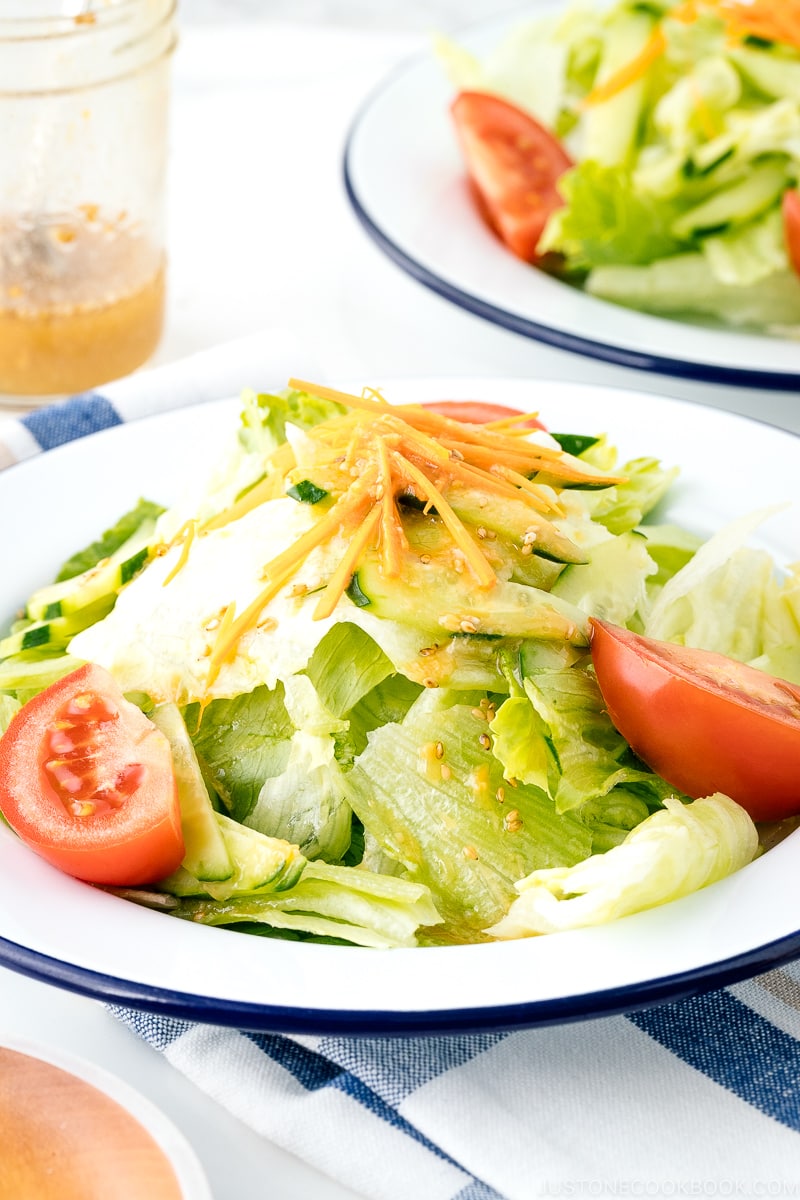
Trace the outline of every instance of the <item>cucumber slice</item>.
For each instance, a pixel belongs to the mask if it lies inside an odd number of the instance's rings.
[[[78,576],[37,590],[28,601],[27,615],[33,622],[67,616],[105,597],[110,597],[109,611],[117,592],[140,572],[150,559],[150,549],[144,545],[120,562],[116,562],[109,558]]]
[[[770,208],[781,196],[787,185],[788,180],[785,165],[769,162],[752,168],[746,178],[737,183],[716,192],[705,201],[686,212],[672,224],[672,234],[681,239],[688,239],[703,232],[742,224]]]
[[[374,556],[367,556],[358,567],[357,579],[360,592],[370,601],[370,611],[376,615],[414,625],[440,641],[450,636],[468,634],[485,637],[564,639],[579,645],[586,645],[587,627],[586,616],[571,604],[540,589],[511,582],[500,582],[490,591],[471,586],[465,575],[458,574],[452,567],[432,558],[428,564],[407,557],[400,578],[386,579],[380,563]]]
[[[529,531],[535,531],[536,536],[535,545],[537,554],[556,562],[567,563],[584,562],[585,557],[575,544],[535,510],[523,501],[494,494],[477,488],[473,489],[454,483],[447,491],[447,500],[453,510],[461,520],[474,527],[492,531],[504,540],[522,546]]]
[[[319,503],[329,495],[328,491],[320,487],[311,480],[304,478],[286,488],[286,495],[299,502],[314,505]]]
[[[195,752],[179,709],[172,702],[156,707],[150,714],[150,718],[166,737],[170,745],[181,812],[181,822],[185,848],[183,869],[198,880],[220,881],[232,878],[234,867],[205,786]]]
[[[291,888],[299,879],[307,862],[297,847],[280,839],[273,838],[238,823],[222,814],[213,813],[232,863],[232,874],[228,879],[220,881],[201,881],[184,867],[160,883],[160,888],[176,896],[209,895],[216,900],[225,901],[237,895],[273,893]]]
[[[0,641],[0,660],[22,652],[45,647],[54,651],[65,647],[69,641],[76,633],[102,619],[113,607],[115,596],[112,594],[103,596],[88,605],[66,615],[27,623]]]
[[[43,658],[28,658],[20,656],[13,656],[0,664],[0,692],[26,689],[40,691],[83,665],[83,660],[64,654]]]
[[[595,160],[605,166],[615,167],[625,164],[631,155],[638,133],[647,85],[646,78],[634,82],[604,102],[589,106],[584,119],[584,144],[582,158]],[[650,13],[623,10],[610,15],[605,32],[603,54],[594,85],[601,85],[634,60],[646,46],[653,32],[655,21]]]

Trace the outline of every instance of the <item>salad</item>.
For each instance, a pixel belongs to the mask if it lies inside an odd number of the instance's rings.
[[[649,457],[622,462],[604,434],[550,432],[529,414],[485,404],[394,405],[369,388],[360,397],[293,380],[283,394],[245,396],[239,426],[217,468],[167,510],[145,499],[30,597],[0,647],[0,811],[30,848],[65,872],[181,919],[263,935],[382,947],[461,943],[535,935],[604,922],[689,894],[743,867],[797,821],[800,803],[800,567],[779,571],[769,554],[747,544],[769,510],[743,516],[705,541],[658,518],[678,469]]]
[[[797,337],[800,322],[800,2],[788,0],[617,0],[611,5],[575,0],[559,15],[546,15],[512,32],[484,62],[442,37],[437,43],[438,54],[457,92],[452,108],[456,134],[479,208],[510,251],[608,301],[668,316],[689,316]]]

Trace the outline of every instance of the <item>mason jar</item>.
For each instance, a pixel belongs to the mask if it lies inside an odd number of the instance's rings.
[[[0,0],[0,393],[8,400],[78,392],[129,373],[153,353],[162,332],[165,292],[164,204],[170,59],[176,43],[176,0]]]

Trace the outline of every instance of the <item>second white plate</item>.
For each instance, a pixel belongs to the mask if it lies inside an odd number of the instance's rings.
[[[425,54],[398,69],[369,98],[353,124],[345,151],[344,174],[348,196],[360,221],[382,250],[414,278],[456,305],[512,332],[610,363],[710,382],[785,390],[800,390],[800,345],[795,341],[650,316],[596,299],[516,259],[484,225],[469,194],[449,112],[453,92],[433,54]],[[457,40],[479,56],[485,55],[524,16],[479,25]]]

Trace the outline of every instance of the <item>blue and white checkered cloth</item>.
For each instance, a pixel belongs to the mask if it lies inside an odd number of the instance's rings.
[[[263,1136],[372,1200],[531,1200],[535,1197],[800,1197],[800,965],[790,965],[728,988],[632,1014],[521,1032],[385,1039],[270,1035],[241,1032],[120,1009],[112,1010],[200,1088]],[[309,363],[283,335],[267,335],[199,355],[181,364],[144,373],[92,394],[0,423],[0,467],[85,434],[160,410],[236,393],[244,385],[277,386]]]

